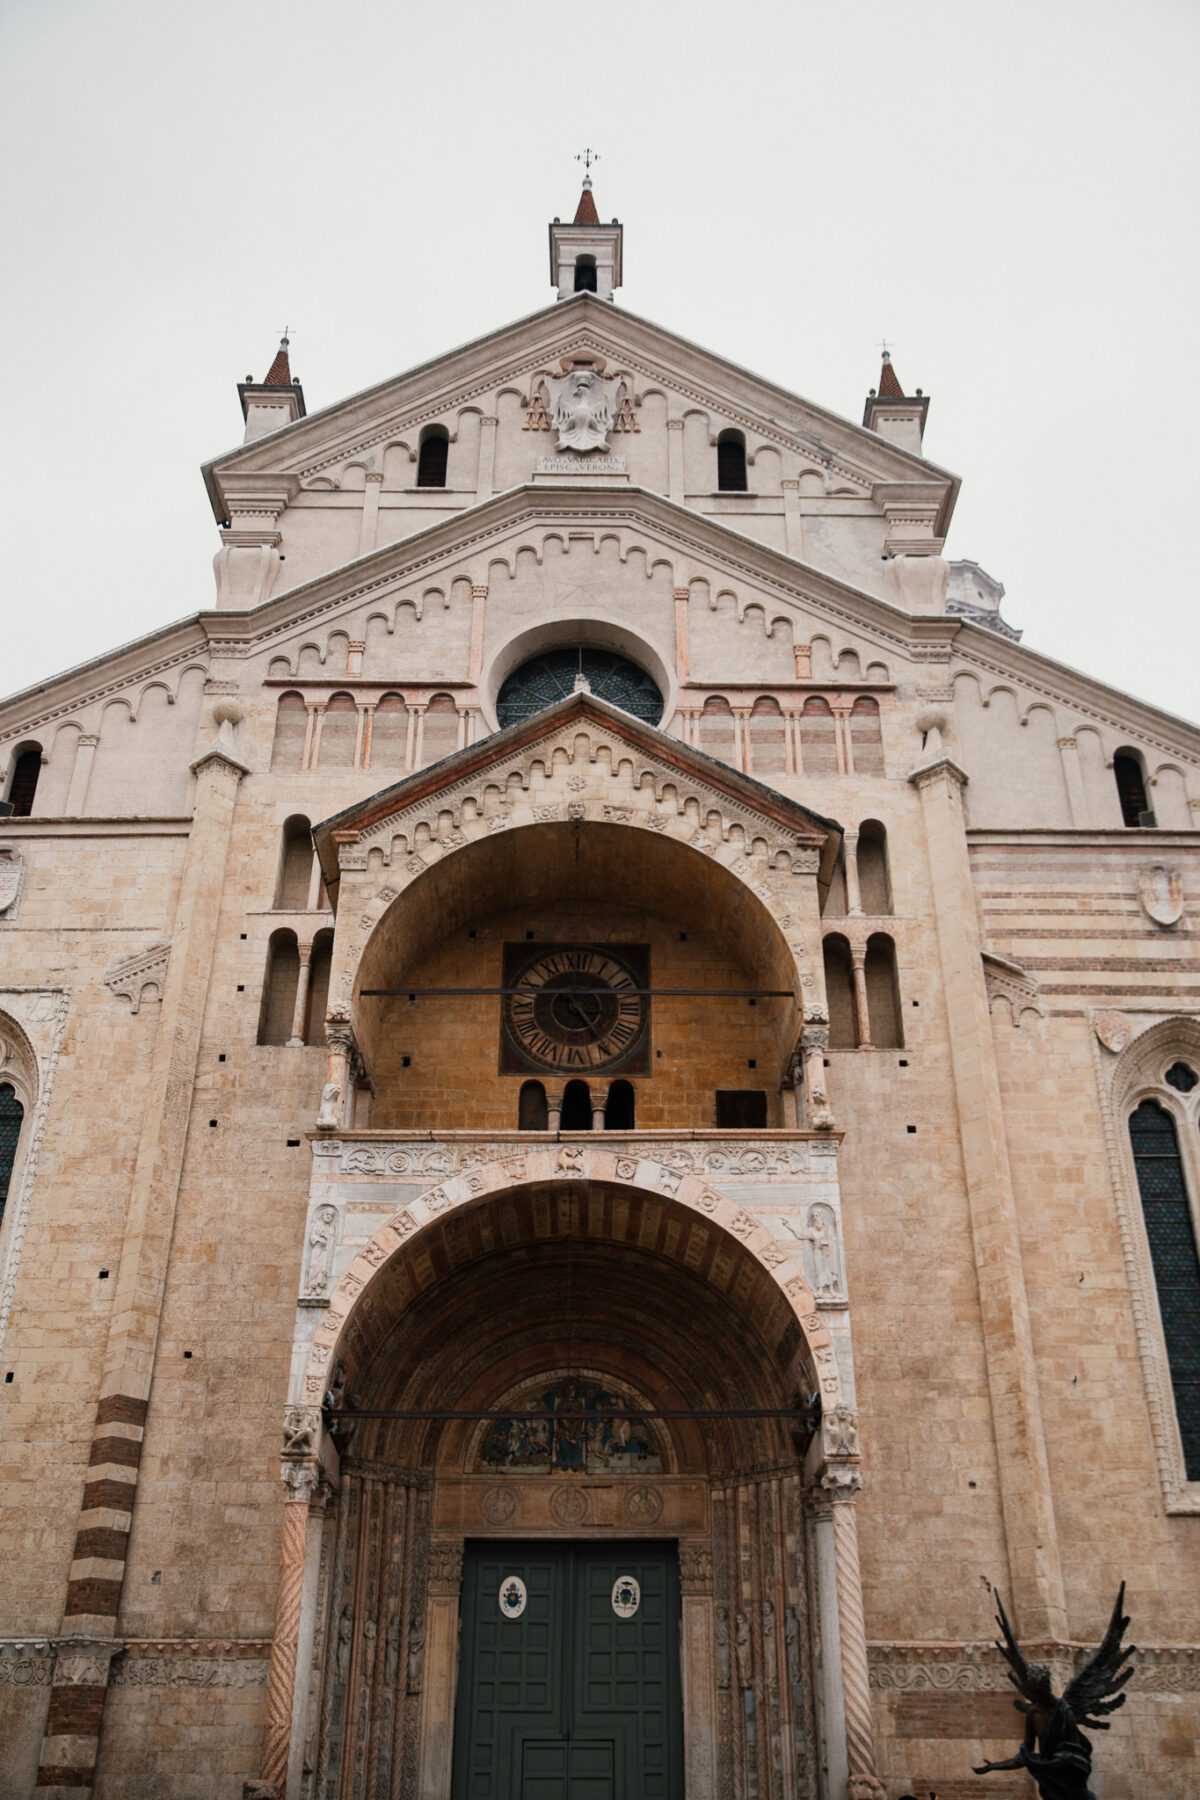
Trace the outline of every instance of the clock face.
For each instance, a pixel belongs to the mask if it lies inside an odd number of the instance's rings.
[[[507,1072],[641,1072],[647,1067],[649,1018],[648,981],[648,953],[644,946],[528,944],[506,946],[502,1027],[502,1068]]]

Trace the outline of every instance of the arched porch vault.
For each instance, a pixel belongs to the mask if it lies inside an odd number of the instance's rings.
[[[314,828],[314,840],[337,913],[330,990],[331,1085],[337,1083],[341,1113],[328,1113],[324,1123],[345,1123],[353,1060],[370,1062],[378,1010],[367,997],[371,989],[393,987],[427,948],[470,916],[484,892],[534,898],[540,893],[656,892],[655,911],[705,918],[725,935],[741,963],[766,990],[792,995],[776,1016],[784,1069],[801,1048],[801,1027],[812,1033],[804,1048],[820,1051],[827,1022],[820,943],[820,904],[839,852],[841,827],[586,693],[576,693],[528,721],[464,750]],[[808,1062],[810,1121],[829,1123],[816,1054]]]

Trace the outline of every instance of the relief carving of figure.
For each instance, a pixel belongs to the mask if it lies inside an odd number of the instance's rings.
[[[388,1624],[386,1634],[385,1671],[385,1683],[389,1690],[395,1687],[399,1665],[401,1626],[398,1615],[393,1615]]]
[[[410,1624],[407,1658],[407,1692],[411,1695],[419,1694],[421,1690],[423,1669],[424,1631],[422,1623],[414,1617]]]
[[[816,1202],[809,1208],[807,1229],[803,1235],[805,1240],[805,1265],[811,1287],[817,1298],[840,1298],[844,1292],[841,1274],[836,1218],[832,1208],[824,1202]]]
[[[619,379],[605,380],[594,368],[580,367],[570,370],[562,379],[546,381],[550,396],[552,425],[558,433],[557,449],[584,452],[608,448],[608,438],[613,426],[621,384]]]
[[[352,1605],[346,1604],[338,1621],[336,1663],[337,1679],[344,1684],[348,1675],[353,1627],[353,1616]]]
[[[743,1610],[736,1614],[735,1645],[739,1686],[744,1690],[751,1688],[753,1681],[753,1660],[750,1624],[748,1616]]]
[[[315,1297],[324,1295],[328,1289],[338,1217],[337,1208],[331,1204],[324,1204],[317,1208],[311,1220],[308,1242],[308,1259],[303,1290],[305,1295]]]
[[[785,1646],[786,1664],[789,1682],[793,1689],[799,1688],[801,1678],[800,1669],[799,1621],[794,1607],[788,1606],[785,1612]]]
[[[730,1685],[731,1671],[731,1650],[729,1613],[726,1607],[718,1607],[716,1615],[716,1649],[717,1683],[719,1689],[728,1689]]]
[[[320,1107],[316,1121],[317,1129],[334,1130],[338,1129],[341,1123],[338,1104],[341,1096],[341,1083],[329,1082],[323,1087]]]

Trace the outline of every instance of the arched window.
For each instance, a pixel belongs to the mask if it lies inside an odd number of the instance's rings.
[[[277,707],[274,738],[271,759],[271,767],[299,771],[302,765],[307,727],[308,709],[302,696],[297,692],[287,692],[280,696]]]
[[[407,743],[408,711],[401,694],[391,693],[382,696],[375,708],[372,721],[370,763],[373,768],[402,770],[405,764]]]
[[[1175,1122],[1170,1113],[1154,1100],[1144,1099],[1129,1117],[1129,1133],[1174,1396],[1187,1480],[1200,1481],[1200,1259]]]
[[[727,429],[720,433],[717,440],[717,455],[718,489],[722,491],[747,491],[747,472],[745,439],[741,430]]]
[[[1124,826],[1128,827],[1151,826],[1156,822],[1149,808],[1144,767],[1140,756],[1135,750],[1125,749],[1117,752],[1114,758],[1113,766]]]
[[[0,1226],[2,1222],[10,1188],[24,1113],[24,1108],[11,1083],[4,1083],[0,1088]]]
[[[857,1048],[857,1037],[852,965],[849,944],[845,938],[837,933],[824,937],[823,949],[826,995],[829,1013],[829,1044],[832,1049]]]
[[[32,813],[42,762],[42,749],[35,744],[23,748],[15,759],[8,795],[13,817],[29,817]]]
[[[885,934],[873,934],[868,941],[865,958],[865,975],[871,1044],[876,1048],[903,1048],[894,942]]]
[[[457,706],[450,695],[440,694],[432,696],[425,713],[422,741],[422,767],[440,761],[457,750],[459,739],[459,723]]]
[[[322,720],[318,762],[320,770],[353,768],[357,733],[358,715],[356,703],[350,693],[340,692],[334,694],[329,700]]]
[[[309,820],[304,815],[293,815],[286,820],[283,829],[280,859],[274,904],[275,909],[292,912],[308,910],[312,883],[313,847]]]
[[[818,696],[811,696],[806,700],[800,719],[800,731],[802,768],[805,775],[835,775],[839,772],[835,733],[836,722],[828,701]]]
[[[787,773],[787,757],[785,743],[785,722],[781,708],[773,697],[764,696],[755,701],[748,723],[748,731],[750,751],[749,772],[760,779],[766,780],[773,775],[782,775]]]
[[[581,1080],[571,1080],[566,1085],[560,1119],[560,1130],[565,1131],[591,1131],[593,1122],[589,1088],[587,1083]]]
[[[604,1117],[604,1127],[606,1131],[627,1131],[635,1129],[635,1102],[633,1085],[627,1080],[620,1079],[612,1082],[607,1095]]]
[[[597,292],[597,274],[595,257],[586,254],[576,257],[574,269],[574,292]]]
[[[416,485],[421,488],[445,488],[447,481],[449,438],[446,427],[435,425],[428,427],[423,431],[420,442]]]
[[[305,1044],[311,1046],[324,1046],[326,1042],[325,1029],[334,934],[330,931],[321,931],[314,939],[311,953],[306,1022],[304,1032]]]
[[[714,696],[705,701],[699,722],[700,748],[707,754],[732,766],[737,763],[736,750],[735,723],[729,702],[721,696]]]
[[[292,1033],[299,973],[299,954],[296,936],[293,931],[280,929],[272,934],[269,945],[264,980],[257,1042],[261,1045],[286,1045]]]
[[[847,901],[845,859],[846,853],[844,843],[830,879],[828,891],[822,912],[822,916],[834,918],[844,918],[847,913]]]
[[[850,735],[855,774],[867,776],[882,775],[885,773],[879,705],[873,698],[861,696],[853,702],[850,718]]]
[[[518,1127],[519,1131],[544,1131],[548,1129],[548,1111],[546,1091],[541,1081],[530,1080],[522,1085],[519,1096]]]
[[[857,850],[857,864],[861,906],[868,917],[888,916],[893,909],[890,885],[885,827],[879,821],[867,820],[860,826]]]

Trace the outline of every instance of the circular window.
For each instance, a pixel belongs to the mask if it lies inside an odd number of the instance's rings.
[[[660,724],[664,699],[654,680],[634,662],[612,651],[586,646],[550,650],[530,659],[509,675],[501,687],[496,704],[500,729],[522,722],[574,691],[579,674],[585,676],[593,694],[652,725]]]

